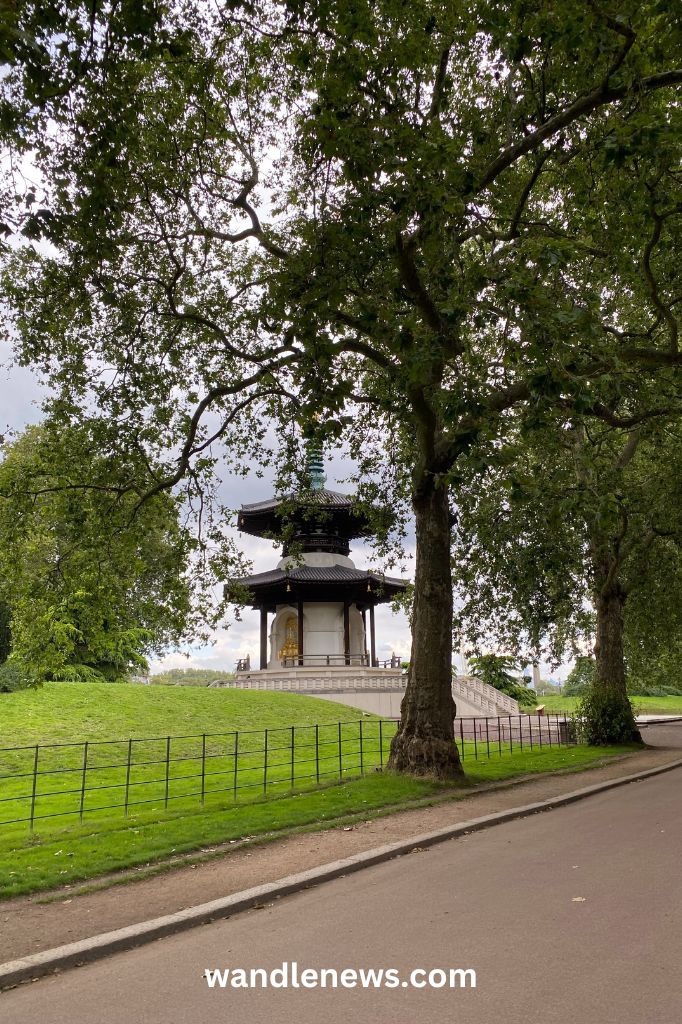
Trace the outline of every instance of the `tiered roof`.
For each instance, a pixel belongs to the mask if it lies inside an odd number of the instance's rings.
[[[252,594],[254,607],[271,607],[300,600],[325,602],[330,601],[345,601],[356,604],[360,608],[387,602],[406,589],[405,581],[370,570],[360,570],[342,565],[323,567],[302,565],[289,568],[271,570],[251,576],[240,581]]]

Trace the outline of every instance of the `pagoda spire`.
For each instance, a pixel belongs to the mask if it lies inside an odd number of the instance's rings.
[[[322,444],[316,440],[309,440],[307,444],[306,461],[306,470],[310,488],[312,490],[323,490],[326,482],[326,477],[324,471],[324,461]]]

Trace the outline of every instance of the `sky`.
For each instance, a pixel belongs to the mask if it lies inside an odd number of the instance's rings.
[[[216,630],[211,645],[182,648],[150,661],[152,674],[166,669],[191,667],[230,671],[234,670],[237,660],[250,655],[252,664],[258,664],[259,638],[259,613],[246,607],[241,614],[241,621],[231,620],[226,627]],[[9,430],[21,431],[26,425],[41,420],[40,404],[45,393],[36,374],[28,368],[12,364],[10,351],[0,349],[0,436]],[[396,654],[403,660],[409,659],[411,641],[409,622],[403,612],[394,612],[389,605],[379,605],[376,610],[377,657],[382,661]],[[220,497],[230,507],[266,499],[272,495],[274,490],[271,476],[258,477],[255,473],[248,478],[223,479]],[[252,563],[252,572],[257,573],[274,567],[281,557],[280,548],[271,542],[234,531],[240,548]],[[337,452],[325,457],[326,486],[332,489],[345,491],[343,480],[353,468]],[[350,555],[358,568],[367,568],[371,561],[374,568],[380,568],[367,545],[359,540],[353,543]],[[542,678],[565,679],[571,665],[563,665],[554,671],[546,663],[540,663]],[[408,537],[405,545],[408,557],[404,578],[414,578],[414,536]],[[465,672],[466,665],[464,657],[456,651],[452,659],[458,671]]]

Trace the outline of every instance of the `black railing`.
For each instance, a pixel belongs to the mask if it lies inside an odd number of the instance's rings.
[[[95,813],[120,809],[127,816],[134,807],[168,808],[171,802],[183,800],[202,805],[244,800],[312,787],[334,778],[342,780],[384,767],[398,723],[395,719],[363,719],[356,721],[220,733],[0,748],[0,827],[26,822],[32,831],[36,823],[67,817],[89,818]],[[455,719],[455,740],[463,762],[517,752],[576,743],[575,722],[566,716],[516,716]]]

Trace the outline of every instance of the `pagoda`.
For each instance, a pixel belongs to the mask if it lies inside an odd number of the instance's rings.
[[[238,518],[238,529],[253,536],[277,540],[283,544],[282,557],[275,568],[237,581],[248,590],[252,607],[260,612],[260,673],[251,671],[250,659],[240,662],[237,670],[250,671],[267,685],[266,677],[303,674],[310,678],[316,668],[327,678],[332,670],[354,670],[353,675],[374,675],[377,669],[400,670],[400,660],[395,656],[381,666],[376,655],[375,606],[390,601],[406,589],[407,582],[370,570],[357,569],[350,557],[350,540],[373,535],[369,520],[351,496],[327,489],[321,450],[310,449],[307,457],[307,486],[296,494],[241,506]]]

